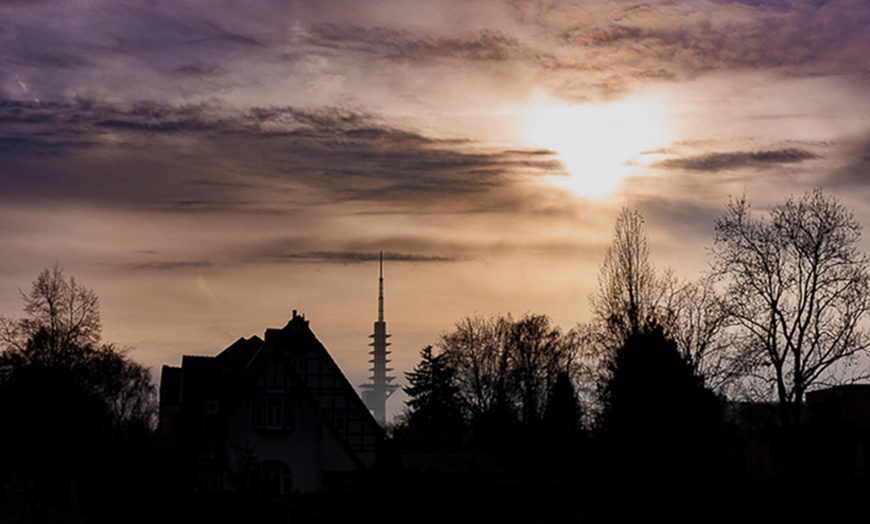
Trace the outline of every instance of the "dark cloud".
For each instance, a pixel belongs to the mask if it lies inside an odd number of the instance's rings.
[[[0,101],[0,151],[15,168],[0,175],[0,189],[15,189],[5,194],[32,199],[83,199],[89,202],[184,212],[243,211],[288,213],[296,205],[350,201],[377,201],[393,206],[446,204],[451,210],[464,201],[478,206],[484,193],[512,185],[517,176],[531,176],[559,171],[560,166],[551,153],[537,149],[491,150],[465,140],[434,138],[395,126],[372,114],[340,107],[306,110],[290,107],[271,107],[234,110],[219,104],[168,105],[148,101],[122,107],[97,100],[79,100],[70,104],[6,101]],[[44,173],[33,178],[31,172]]]
[[[94,142],[69,137],[61,138],[49,133],[44,134],[26,137],[6,136],[0,135],[0,155],[23,156],[39,155],[54,156],[66,154],[93,146]]]
[[[172,75],[184,77],[217,77],[227,75],[227,69],[217,65],[193,64],[186,64],[173,68],[170,72]]]
[[[309,35],[307,43],[320,47],[346,49],[379,55],[390,59],[413,60],[425,60],[441,58],[451,58],[476,61],[503,61],[511,59],[533,57],[539,54],[514,37],[495,30],[483,29],[475,31],[467,31],[458,35],[443,37],[420,36],[408,31],[382,27],[366,28],[355,26],[340,26],[332,24],[323,24],[313,28]]]
[[[273,254],[272,260],[294,261],[305,262],[347,264],[366,263],[379,260],[379,253],[375,252],[322,251],[312,252]],[[428,263],[453,262],[461,258],[454,256],[432,255],[414,253],[404,253],[387,251],[382,254],[385,261],[406,262],[423,262]]]
[[[67,52],[34,52],[23,55],[19,58],[13,58],[9,60],[15,66],[39,67],[67,69],[79,68],[89,66],[93,64],[86,55]]]
[[[187,40],[184,44],[200,44],[214,42],[225,42],[248,46],[267,47],[256,38],[252,36],[238,33],[227,30],[217,24],[208,22],[205,24],[210,30],[205,31],[207,34],[194,39]]]
[[[365,263],[378,260],[379,253],[383,252],[384,259],[399,262],[443,263],[465,260],[469,252],[474,250],[474,245],[466,240],[456,239],[440,239],[425,237],[414,232],[407,234],[396,233],[383,236],[379,235],[360,235],[352,234],[326,239],[321,238],[312,231],[300,230],[293,234],[248,242],[242,241],[223,254],[224,258],[244,264],[249,263],[302,263],[317,262],[345,264]]]
[[[214,266],[210,261],[161,261],[159,262],[147,262],[123,264],[121,269],[133,271],[175,271],[189,269],[200,269]]]
[[[807,150],[795,148],[786,149],[746,152],[710,153],[701,155],[665,160],[654,165],[658,167],[673,169],[681,169],[693,171],[702,171],[713,172],[750,167],[763,167],[776,165],[797,163],[818,158],[818,155]]]

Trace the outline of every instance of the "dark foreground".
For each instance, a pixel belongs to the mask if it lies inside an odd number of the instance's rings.
[[[867,515],[870,508],[870,484],[866,479],[843,481],[764,481],[729,484],[702,482],[691,483],[610,481],[604,482],[480,482],[468,480],[419,477],[398,482],[372,478],[360,479],[362,483],[337,488],[317,494],[295,495],[271,500],[231,495],[164,496],[111,517],[80,521],[107,522],[227,523],[381,523],[385,524],[472,523],[476,524],[681,522],[749,524],[856,521]],[[4,520],[0,522],[49,522],[53,520]]]

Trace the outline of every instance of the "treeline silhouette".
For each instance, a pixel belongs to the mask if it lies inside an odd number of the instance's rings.
[[[723,421],[724,401],[708,388],[660,327],[652,324],[628,335],[605,364],[605,372],[585,407],[576,384],[587,376],[577,359],[576,334],[563,334],[542,315],[527,315],[517,321],[509,317],[467,318],[457,324],[455,330],[440,337],[437,351],[430,347],[423,348],[420,362],[406,377],[407,408],[393,428],[394,449],[410,457],[424,452],[435,461],[430,470],[439,472],[438,460],[448,461],[464,455],[469,462],[491,460],[500,467],[494,472],[509,472],[531,478],[655,480],[734,479],[740,474],[730,459]]]
[[[571,334],[564,335],[546,316],[529,314],[516,320],[509,316],[467,318],[457,323],[454,331],[444,334],[439,340],[437,354],[431,346],[421,350],[421,360],[412,372],[406,374],[407,410],[393,429],[394,439],[409,451],[479,451],[498,458],[513,457],[511,466],[533,468],[545,463],[558,464],[566,470],[573,470],[579,443],[583,437],[581,404],[574,388],[576,347]],[[545,455],[561,453],[555,463],[545,459]]]

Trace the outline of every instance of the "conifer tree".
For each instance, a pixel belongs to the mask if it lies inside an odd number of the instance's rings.
[[[409,397],[406,403],[408,409],[402,434],[409,440],[426,441],[433,444],[454,445],[461,441],[464,424],[458,387],[455,383],[455,371],[448,363],[443,354],[435,355],[431,346],[427,346],[421,350],[421,359],[412,372],[405,373],[408,385],[402,389]]]
[[[600,416],[599,428],[602,441],[609,450],[610,472],[625,477],[666,478],[689,478],[714,474],[716,470],[717,445],[721,416],[719,401],[713,393],[704,387],[703,380],[677,350],[677,344],[665,335],[661,327],[651,326],[629,336],[609,363],[609,377],[602,389],[603,411]]]

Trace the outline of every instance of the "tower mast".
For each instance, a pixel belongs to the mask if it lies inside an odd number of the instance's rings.
[[[378,308],[378,322],[384,322],[384,289],[383,285],[384,281],[383,274],[383,254],[381,251],[379,254],[379,285]]]
[[[386,333],[386,323],[384,319],[384,288],[383,265],[383,252],[379,253],[379,281],[378,304],[378,316],[373,328],[372,341],[369,345],[373,349],[368,353],[373,357],[369,362],[373,366],[368,370],[371,374],[367,383],[361,385],[364,401],[372,412],[376,420],[383,426],[386,421],[386,400],[399,387],[391,382],[396,378],[387,374],[394,369],[386,367],[390,360],[387,356],[391,353],[387,348],[391,345],[387,340],[391,335]]]

